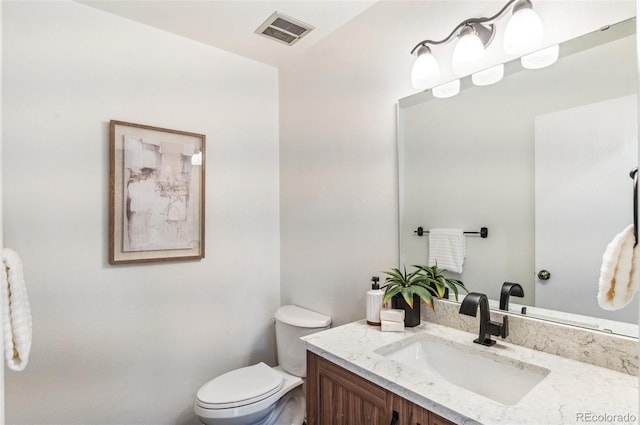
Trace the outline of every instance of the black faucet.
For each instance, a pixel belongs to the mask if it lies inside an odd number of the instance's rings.
[[[500,310],[509,311],[509,298],[512,294],[512,296],[523,297],[524,293],[522,286],[520,284],[511,282],[504,282],[501,289],[500,300]],[[509,324],[507,316],[503,316],[503,328],[504,337],[508,336],[509,332]],[[526,309],[527,308],[523,307],[522,314],[526,314]]]
[[[512,296],[520,297],[524,297],[524,292],[522,287],[520,284],[511,282],[504,282],[501,289],[500,300],[499,306],[500,310],[509,311],[509,297]]]
[[[494,322],[490,320],[489,308],[489,304],[487,296],[481,293],[471,292],[466,295],[461,304],[459,311],[460,314],[476,317],[478,308],[480,308],[480,316],[479,337],[473,341],[481,345],[490,346],[494,345],[496,341],[491,339],[491,335],[499,336],[505,339],[508,335],[507,317],[503,315],[503,323]]]

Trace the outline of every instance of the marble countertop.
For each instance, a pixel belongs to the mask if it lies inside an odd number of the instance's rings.
[[[484,347],[472,342],[477,335],[425,321],[413,328],[406,328],[404,332],[381,332],[379,327],[370,326],[364,321],[358,321],[301,338],[307,349],[437,414],[458,424],[513,425],[528,424],[545,425],[584,423],[638,423],[638,377],[519,346],[505,342],[496,337],[497,344],[492,347]],[[468,345],[473,350],[491,350],[516,362],[524,362],[550,370],[549,374],[515,405],[507,406],[450,383],[438,375],[427,371],[419,371],[386,358],[379,352],[408,344],[425,336],[429,335],[451,341],[456,344]],[[630,417],[631,421],[618,420]],[[469,372],[481,374],[482,370]]]

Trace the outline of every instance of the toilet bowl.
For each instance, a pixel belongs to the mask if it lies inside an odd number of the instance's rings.
[[[330,317],[295,306],[281,306],[275,314],[277,347],[280,366],[270,367],[263,362],[231,371],[213,379],[202,386],[197,393],[194,410],[204,425],[302,425],[305,415],[305,401],[302,389],[303,378],[306,374],[306,352],[300,337],[328,328],[331,321]]]

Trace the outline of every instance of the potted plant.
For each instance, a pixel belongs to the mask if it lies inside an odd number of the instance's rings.
[[[385,289],[383,303],[392,301],[392,307],[405,310],[405,327],[414,327],[420,323],[420,299],[424,300],[430,308],[434,310],[433,297],[444,298],[447,289],[451,289],[455,295],[457,301],[460,288],[468,292],[462,281],[446,277],[443,273],[444,269],[438,268],[437,264],[433,266],[424,266],[414,265],[415,271],[408,273],[405,265],[402,272],[397,267],[383,273],[387,275],[385,282],[381,289]]]

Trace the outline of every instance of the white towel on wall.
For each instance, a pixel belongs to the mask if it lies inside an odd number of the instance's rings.
[[[466,254],[466,240],[462,229],[446,228],[429,229],[429,253],[428,266],[437,265],[439,267],[455,273],[461,273],[463,269],[463,265]]]
[[[2,314],[4,349],[8,367],[13,370],[20,371],[26,367],[28,361],[32,340],[32,318],[24,279],[22,262],[16,252],[5,247],[2,251],[2,269],[0,273],[0,307]]]
[[[634,247],[635,241],[633,225],[629,225],[608,244],[603,255],[602,262],[597,299],[600,307],[606,310],[617,310],[621,309],[631,302],[638,287],[638,268],[640,260],[640,256],[638,253],[638,247]]]

